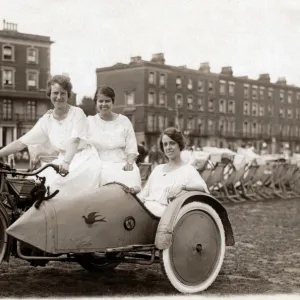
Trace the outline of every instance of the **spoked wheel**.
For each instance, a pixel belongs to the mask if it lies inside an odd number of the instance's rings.
[[[87,254],[81,255],[77,257],[77,262],[85,269],[90,272],[96,272],[111,271],[117,267],[120,263],[118,262],[112,262],[108,259],[104,257],[102,258],[94,258],[91,254]]]
[[[5,217],[1,211],[0,209],[0,264],[1,264],[5,256],[8,245],[7,243],[8,241],[8,237],[6,231],[7,227],[7,223]]]
[[[199,202],[193,202],[182,207],[177,217],[173,231],[173,239],[170,248],[160,251],[161,259],[161,265],[163,270],[173,287],[182,293],[196,293],[206,290],[215,280],[222,266],[225,253],[225,235],[222,222],[214,209],[209,205]]]

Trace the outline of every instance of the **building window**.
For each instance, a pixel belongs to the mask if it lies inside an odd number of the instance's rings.
[[[268,90],[268,100],[272,100],[273,98],[273,90],[274,89],[270,88]]]
[[[197,129],[200,136],[202,134],[204,130],[204,125],[203,127],[204,124],[202,120],[203,119],[199,119],[198,117],[197,122]]]
[[[245,99],[249,99],[250,92],[250,88],[248,84],[244,84],[244,97]]]
[[[148,104],[150,105],[154,105],[156,104],[155,97],[155,93],[152,91],[151,90],[148,94]]]
[[[160,74],[160,85],[161,87],[165,87],[166,85],[166,79],[165,74]]]
[[[264,100],[265,88],[264,87],[260,87],[259,92],[259,94],[260,100]]]
[[[229,133],[233,133],[234,135],[235,131],[235,121],[233,120],[229,120],[228,123],[228,131]]]
[[[259,108],[259,116],[264,116],[264,105],[260,105]]]
[[[14,61],[14,46],[8,45],[3,45],[2,48],[2,60],[9,61]]]
[[[179,94],[175,96],[175,100],[178,108],[182,108],[183,104],[182,97],[183,96]]]
[[[290,90],[288,93],[288,104],[292,104],[292,93]]]
[[[38,63],[38,50],[34,48],[28,48],[27,51],[27,63],[36,63],[34,64]]]
[[[296,119],[300,119],[300,112],[299,108],[296,108],[296,112],[295,110],[296,116],[295,115]]]
[[[235,94],[235,83],[233,82],[229,82],[229,94],[230,96],[234,96]]]
[[[292,119],[293,114],[292,113],[292,109],[288,109],[287,112],[287,117],[290,119]]]
[[[226,81],[222,80],[220,80],[220,93],[221,95],[225,95],[226,93]]]
[[[193,80],[192,79],[188,79],[187,89],[188,88],[190,90],[194,89],[193,88]]]
[[[162,106],[166,106],[166,93],[162,92],[159,94],[159,105]]]
[[[257,100],[257,86],[252,86],[252,98],[253,100]]]
[[[243,124],[243,133],[245,134],[249,134],[250,133],[250,129],[249,131],[250,127],[250,123],[249,125],[248,121],[244,121]]]
[[[222,113],[226,113],[226,100],[222,99],[220,99],[219,102],[219,112]]]
[[[204,92],[204,81],[202,80],[198,80],[198,92]]]
[[[300,103],[300,93],[298,92],[296,96],[297,98],[298,103]]]
[[[284,102],[284,94],[285,94],[284,90],[280,90],[280,103],[283,104]]]
[[[209,119],[208,122],[208,132],[214,134],[215,129],[214,122],[214,121]]]
[[[257,133],[257,126],[256,122],[252,122],[252,124],[251,133],[254,135],[258,134]]]
[[[181,131],[184,127],[184,120],[182,116],[181,115],[178,119],[179,124],[178,124]]]
[[[210,81],[208,83],[208,92],[212,94],[214,93],[214,82]]]
[[[36,118],[36,101],[31,101],[30,99],[27,103],[27,120],[32,121],[34,121]]]
[[[162,132],[165,128],[165,117],[161,115],[159,115],[158,118],[158,127],[159,131],[160,131]]]
[[[281,108],[279,110],[279,116],[280,118],[284,118],[285,116],[284,110],[285,109]]]
[[[167,115],[165,118],[165,128],[168,128],[169,126],[169,121]]]
[[[128,91],[126,92],[125,93],[125,104],[129,106],[134,105],[135,103],[135,92],[131,91],[130,92]]]
[[[219,119],[219,132],[221,135],[226,133],[227,129],[227,125],[226,127],[227,123],[226,120],[221,119],[220,121]]]
[[[243,109],[244,115],[250,115],[250,106],[248,102],[244,102]]]
[[[182,87],[182,80],[180,76],[179,75],[176,79],[176,87],[179,89],[183,88]]]
[[[155,83],[155,73],[153,72],[149,72],[149,84],[154,85]]]
[[[4,98],[3,103],[2,112],[3,120],[12,120],[12,101],[10,100],[5,100]]]
[[[156,128],[155,115],[150,114],[149,116],[148,114],[147,121],[147,127],[148,131],[152,132],[155,131]]]
[[[257,116],[258,112],[257,105],[256,103],[252,103],[252,114],[253,116]]]
[[[10,68],[6,68],[2,70],[3,87],[14,87],[14,70]]]
[[[27,88],[30,90],[34,90],[38,89],[38,71],[34,70],[27,70]]]
[[[198,97],[198,111],[204,111],[204,98],[202,97]]]
[[[188,110],[193,110],[193,97],[192,96],[188,96],[187,101],[187,106]]]
[[[228,113],[231,114],[235,114],[235,101],[231,100],[228,102]]]
[[[189,118],[187,121],[187,130],[192,131],[196,128],[194,128],[195,124],[195,120],[193,118]]]
[[[269,116],[273,116],[273,109],[272,105],[268,105],[268,114]]]
[[[214,99],[209,99],[208,104],[208,110],[209,112],[213,112],[215,110],[214,105]]]

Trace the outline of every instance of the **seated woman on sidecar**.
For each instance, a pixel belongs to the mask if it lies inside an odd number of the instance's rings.
[[[137,195],[148,209],[156,216],[161,217],[170,201],[171,201],[179,194],[183,191],[200,191],[209,193],[207,186],[201,176],[194,167],[184,162],[181,158],[181,152],[184,148],[186,143],[185,139],[182,133],[175,128],[171,127],[165,130],[162,134],[159,141],[160,149],[166,156],[168,159],[168,163],[159,165],[155,167],[142,191]]]

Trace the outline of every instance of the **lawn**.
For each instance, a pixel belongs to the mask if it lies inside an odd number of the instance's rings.
[[[211,287],[202,294],[208,295],[247,294],[300,293],[300,199],[278,200],[263,202],[250,202],[234,205],[228,205],[227,209],[232,223],[236,241],[236,246],[227,248],[226,258],[221,272]],[[0,297],[21,297],[29,296],[52,297],[57,296],[61,297],[70,296],[112,296],[167,295],[178,294],[168,283],[162,273],[159,265],[145,266],[121,264],[114,273],[105,273],[96,276],[88,273],[75,263],[50,262],[46,267],[31,267],[27,262],[12,258],[10,264],[4,263],[0,267]]]

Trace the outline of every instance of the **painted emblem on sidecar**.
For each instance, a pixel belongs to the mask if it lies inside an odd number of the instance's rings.
[[[130,216],[131,217],[127,217],[124,221],[124,228],[129,231],[133,229],[135,227],[135,223],[136,223],[134,218]]]
[[[107,222],[105,218],[105,217],[102,217],[102,216],[102,215],[97,212],[91,212],[91,214],[90,212],[86,218],[86,216],[82,216],[82,217],[85,221],[86,224],[91,225],[97,222]],[[97,217],[101,217],[103,218],[98,218],[97,220]]]

